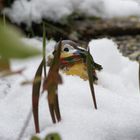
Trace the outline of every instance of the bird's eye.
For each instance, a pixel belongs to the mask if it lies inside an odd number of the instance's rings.
[[[65,47],[67,48],[64,48],[65,53],[66,52],[69,52],[69,48]]]
[[[52,53],[54,56],[56,52],[56,51],[55,49]]]

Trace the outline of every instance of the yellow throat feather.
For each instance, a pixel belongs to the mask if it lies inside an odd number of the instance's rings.
[[[63,73],[65,73],[67,75],[74,75],[78,76],[84,80],[88,80],[88,77],[86,65],[85,62],[84,64],[82,59],[80,60],[79,61],[74,63],[75,64],[71,64],[67,66],[62,69]],[[69,54],[64,52],[62,53],[61,54],[61,58],[64,58],[72,56],[73,55],[69,53]]]

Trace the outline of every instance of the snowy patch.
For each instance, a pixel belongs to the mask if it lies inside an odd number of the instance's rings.
[[[140,5],[137,1],[131,0],[116,0],[118,1],[110,0],[60,0],[33,0],[29,1],[25,0],[16,0],[10,9],[8,7],[4,10],[6,14],[10,17],[12,21],[17,23],[19,24],[22,22],[27,24],[30,25],[32,21],[37,22],[41,22],[42,18],[50,19],[54,21],[58,21],[62,18],[69,15],[74,12],[78,12],[83,13],[89,15],[107,18],[115,17],[132,16],[140,16]]]
[[[69,76],[63,75],[64,84],[59,87],[59,94],[60,106],[62,117],[62,121],[56,125],[52,124],[46,99],[46,93],[43,94],[40,101],[40,119],[41,133],[39,134],[42,138],[50,132],[59,132],[63,139],[64,140],[124,140],[136,140],[140,139],[140,118],[139,120],[140,112],[140,97],[138,87],[138,65],[136,62],[132,62],[120,54],[115,43],[111,40],[107,39],[100,39],[98,40],[92,40],[89,44],[91,53],[96,61],[101,64],[102,64],[104,69],[100,72],[98,72],[99,82],[98,80],[98,85],[95,85],[96,96],[97,98],[98,110],[95,110],[93,104],[89,87],[88,81],[84,81],[78,77],[74,76]],[[16,139],[22,128],[26,119],[27,115],[31,108],[31,92],[32,88],[31,85],[21,86],[20,84],[25,78],[32,79],[39,63],[40,63],[42,57],[38,57],[30,59],[26,61],[12,61],[13,69],[23,67],[27,67],[24,73],[24,77],[18,75],[5,78],[8,84],[10,83],[11,87],[8,93],[3,95],[0,101],[0,139],[5,140],[12,139]],[[24,135],[23,140],[29,140],[30,136],[35,133],[33,121],[33,118],[32,118],[26,131]],[[42,47],[41,41],[34,39],[24,39],[27,43],[35,45]],[[51,52],[55,42],[51,42],[47,47],[47,53]],[[7,87],[3,84],[1,84],[0,91],[2,91]],[[0,79],[0,83],[2,83],[2,79]]]

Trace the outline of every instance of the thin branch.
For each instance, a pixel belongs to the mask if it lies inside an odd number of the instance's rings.
[[[32,107],[30,107],[30,109],[25,121],[25,122],[18,136],[17,140],[21,140],[28,126],[32,116]]]

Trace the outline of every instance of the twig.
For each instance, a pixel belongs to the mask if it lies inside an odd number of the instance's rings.
[[[24,124],[18,136],[17,140],[21,140],[21,139],[23,136],[26,130],[31,119],[32,113],[32,108],[30,108],[30,110],[28,114]]]

